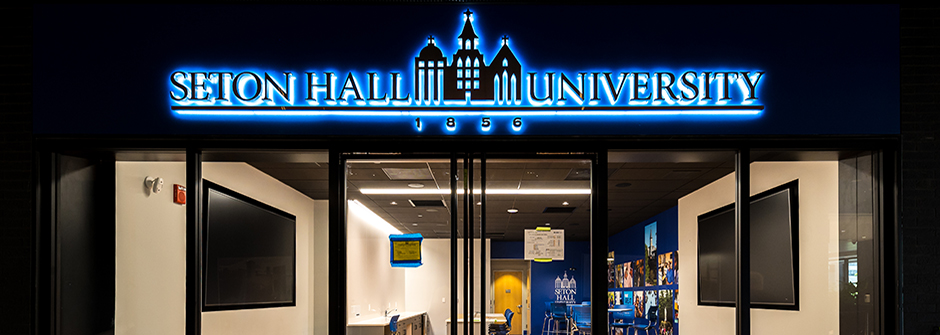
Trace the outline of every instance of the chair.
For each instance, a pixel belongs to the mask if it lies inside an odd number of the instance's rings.
[[[618,311],[612,312],[610,327],[613,329],[622,329],[625,335],[629,334],[629,328],[633,327],[635,319],[635,315],[633,310],[629,306],[625,305],[615,305],[612,309],[622,309],[625,311]]]
[[[507,309],[504,313],[505,319],[506,317],[506,322],[502,324],[490,324],[488,330],[488,334],[493,335],[508,335],[511,329],[511,321],[514,314],[511,309]]]
[[[395,315],[393,316],[392,316],[389,322],[389,329],[392,335],[393,334],[398,334],[398,322],[400,315]]]
[[[552,325],[551,320],[551,302],[545,302],[545,311],[543,321],[543,325],[542,329],[541,334],[548,334],[552,331],[551,326]]]
[[[636,334],[638,334],[639,330],[643,330],[648,335],[650,329],[653,329],[657,327],[658,319],[658,306],[650,306],[646,315],[646,318],[641,318],[636,320],[632,328],[636,329]]]
[[[569,322],[568,321],[567,304],[563,303],[550,303],[550,312],[551,324],[555,327],[550,327],[548,334],[567,334]]]
[[[572,305],[572,321],[576,330],[580,334],[591,334],[591,305]]]

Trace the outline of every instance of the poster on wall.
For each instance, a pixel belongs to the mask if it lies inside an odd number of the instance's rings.
[[[634,291],[634,298],[633,302],[635,318],[641,318],[645,317],[645,312],[644,308],[645,306],[646,296],[643,291]]]
[[[674,299],[673,290],[659,290],[659,299],[658,303],[659,309],[658,317],[660,321],[659,324],[659,335],[670,335],[674,334],[673,316],[674,314]]]
[[[658,285],[671,285],[675,284],[675,276],[674,261],[675,252],[670,252],[659,255],[658,264]]]
[[[637,260],[632,263],[633,275],[633,287],[641,287],[645,286],[644,264],[644,260]]]
[[[657,259],[657,223],[653,222],[645,226],[644,232],[645,258],[645,267],[644,272],[646,275],[645,286],[654,286],[658,284],[657,279],[657,265],[656,267]]]
[[[651,315],[648,315],[651,307],[658,306],[659,301],[659,297],[658,290],[649,290],[645,291],[644,312],[647,318],[652,317]]]
[[[678,326],[679,318],[679,301],[678,296],[679,290],[675,289],[673,294],[674,304],[674,310],[673,308],[674,314],[674,324]]]
[[[629,288],[633,287],[633,272],[632,263],[628,262],[621,265],[624,273],[621,284],[623,288]]]
[[[619,305],[632,306],[633,304],[634,296],[634,292],[632,291],[624,291],[623,294],[622,300]]]
[[[608,288],[614,288],[616,287],[615,282],[615,272],[613,262],[615,255],[614,251],[610,251],[607,256],[608,262]]]
[[[615,267],[615,272],[616,276],[615,279],[615,283],[617,288],[623,288],[624,269],[622,264],[616,264]]]
[[[524,258],[526,260],[542,261],[546,262],[551,261],[564,261],[564,229],[540,228],[536,229],[525,229],[525,241],[524,245],[525,249]]]

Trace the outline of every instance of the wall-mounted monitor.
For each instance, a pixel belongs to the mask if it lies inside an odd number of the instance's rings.
[[[293,215],[212,182],[203,180],[203,215],[204,299],[203,310],[209,311],[294,306],[296,301],[296,257],[295,253],[296,237],[296,219]]]
[[[799,232],[798,179],[750,197],[750,254],[751,306],[757,308],[799,310],[798,250]],[[698,216],[698,305],[734,306],[736,297],[735,248],[735,222],[734,203]]]

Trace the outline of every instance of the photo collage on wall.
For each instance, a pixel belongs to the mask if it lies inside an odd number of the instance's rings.
[[[635,318],[648,318],[651,306],[657,306],[655,313],[658,320],[656,329],[659,335],[676,335],[678,320],[678,289],[674,288],[678,283],[678,251],[659,253],[657,242],[657,223],[653,222],[645,226],[643,232],[644,244],[643,242],[644,253],[643,258],[617,264],[609,263],[608,280],[608,288],[614,289],[608,292],[608,304],[610,308],[631,308]],[[608,254],[609,259],[614,259],[614,252]]]

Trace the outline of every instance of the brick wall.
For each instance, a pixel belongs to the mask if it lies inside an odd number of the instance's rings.
[[[902,219],[901,246],[903,325],[905,334],[925,335],[935,333],[940,323],[940,243],[940,219],[937,208],[940,203],[940,113],[940,37],[940,6],[901,6],[901,129],[903,137],[902,166],[902,183],[903,191],[901,202]]]
[[[32,307],[31,286],[32,196],[32,74],[32,11],[30,7],[11,7],[7,5],[0,7],[3,37],[0,41],[0,71],[3,79],[0,83],[0,334],[29,334]]]

